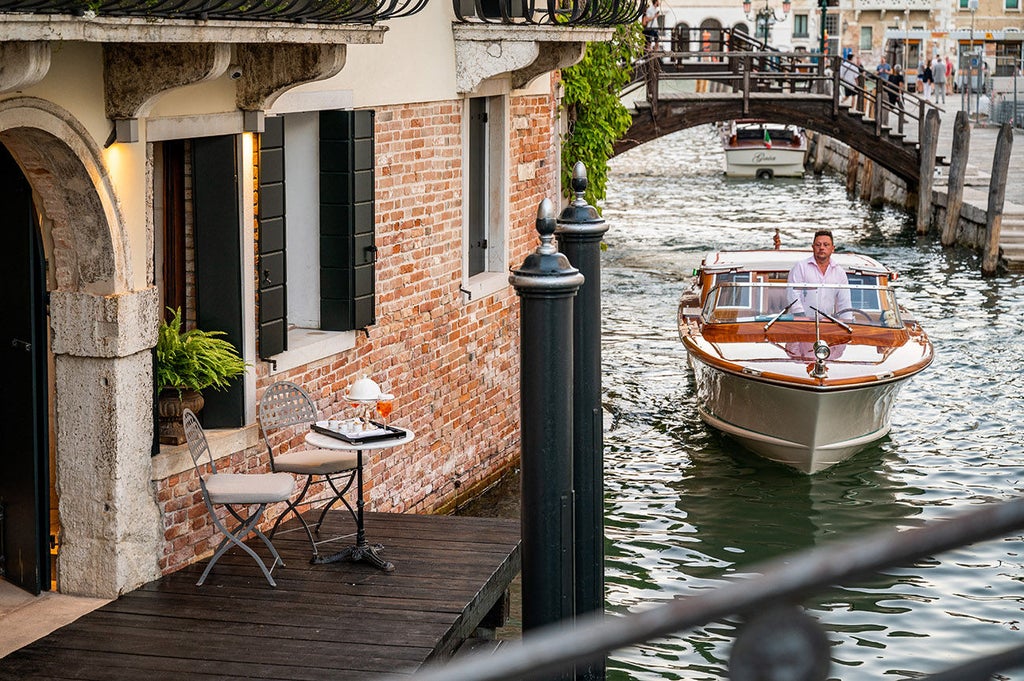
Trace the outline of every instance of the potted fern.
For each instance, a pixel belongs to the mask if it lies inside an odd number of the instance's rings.
[[[181,419],[184,407],[198,413],[204,403],[201,392],[209,388],[223,390],[229,386],[232,380],[245,372],[247,365],[232,344],[222,338],[225,332],[194,329],[182,332],[181,310],[168,308],[172,318],[161,323],[158,332],[156,371],[155,381],[159,391],[158,405],[160,442],[166,444],[182,444],[185,440]]]

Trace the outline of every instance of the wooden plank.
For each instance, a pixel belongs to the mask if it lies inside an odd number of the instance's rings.
[[[916,234],[922,235],[927,233],[932,221],[932,190],[934,178],[935,160],[940,124],[938,111],[934,109],[929,109],[922,119],[920,128],[919,141],[920,165],[916,222]]]
[[[1008,121],[1001,126],[997,138],[990,180],[987,215],[987,237],[984,245],[982,261],[982,276],[989,277],[996,275],[998,271],[1000,252],[999,246],[1009,164],[1013,141],[1013,133],[1011,125]]]
[[[963,194],[970,144],[970,126],[967,112],[958,111],[954,123],[950,165],[947,181],[947,190],[946,223],[942,231],[940,242],[943,247],[950,247],[955,243],[963,204]]]
[[[3,659],[0,679],[73,679],[101,681],[179,679],[320,679],[331,676],[348,679],[367,678],[385,673],[410,673],[426,661],[446,658],[468,637],[503,594],[519,570],[519,524],[513,520],[386,514],[367,514],[367,531],[371,542],[383,542],[385,554],[399,567],[388,574],[362,563],[310,564],[311,547],[303,532],[277,537],[274,542],[287,564],[274,572],[279,588],[269,587],[251,558],[237,549],[228,552],[215,566],[203,587],[194,586],[206,560],[143,586]],[[351,515],[339,511],[328,514],[324,535],[351,527]],[[261,555],[266,548],[252,544]]]

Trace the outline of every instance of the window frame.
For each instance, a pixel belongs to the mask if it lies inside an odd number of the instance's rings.
[[[508,287],[509,157],[510,99],[506,88],[488,87],[486,83],[474,93],[463,100],[462,144],[463,189],[462,256],[461,288],[466,302],[479,299]],[[473,131],[471,117],[472,101],[485,99],[487,117],[483,165],[487,176],[477,186],[479,191],[485,192],[485,196],[471,196],[471,174],[475,163],[481,160],[475,157],[476,149],[472,138],[479,133]],[[486,224],[482,231],[487,242],[483,270],[472,274],[470,267],[472,235],[478,232],[472,228],[471,202],[477,198],[485,200]]]
[[[809,27],[810,23],[808,14],[794,14],[793,35],[794,38],[810,38]]]
[[[337,138],[326,139],[322,127],[324,113],[355,114],[353,109],[281,112],[277,117],[282,118],[284,129],[284,163],[290,174],[284,181],[285,259],[284,268],[287,273],[300,272],[299,277],[285,275],[287,291],[284,312],[286,343],[284,351],[260,357],[270,363],[270,376],[355,348],[358,329],[334,330],[325,327],[321,302],[324,296],[324,265],[321,248],[329,243],[336,249],[346,250],[346,244],[337,242],[337,235],[327,236],[322,221],[326,207],[323,202],[325,173],[330,173],[329,186],[336,187],[339,179],[338,171],[347,161],[338,159],[336,152],[330,155],[331,163],[326,166],[320,161],[324,158],[324,144],[333,145],[334,150],[339,150]],[[373,128],[373,111],[360,110],[371,117],[368,125]],[[370,167],[370,191],[375,192],[371,177],[375,171]],[[350,266],[364,265],[354,256]],[[349,152],[354,148],[341,141],[342,148]],[[288,205],[300,207],[289,215]],[[376,282],[371,285],[376,297]],[[289,230],[289,219],[295,223]],[[358,323],[360,315],[354,312]],[[371,244],[376,238],[371,234]]]

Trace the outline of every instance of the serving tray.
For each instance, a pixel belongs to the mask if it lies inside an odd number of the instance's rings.
[[[351,444],[358,444],[390,439],[402,438],[406,435],[406,431],[400,428],[371,421],[371,423],[377,429],[361,433],[350,433],[342,432],[339,427],[332,427],[330,421],[319,421],[312,424],[311,429],[317,432]]]

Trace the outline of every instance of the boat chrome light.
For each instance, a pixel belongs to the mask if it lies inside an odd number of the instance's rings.
[[[827,377],[827,370],[825,364],[831,353],[829,346],[825,341],[818,339],[813,346],[813,352],[816,360],[812,368],[810,369],[809,374],[812,378],[822,379]]]

